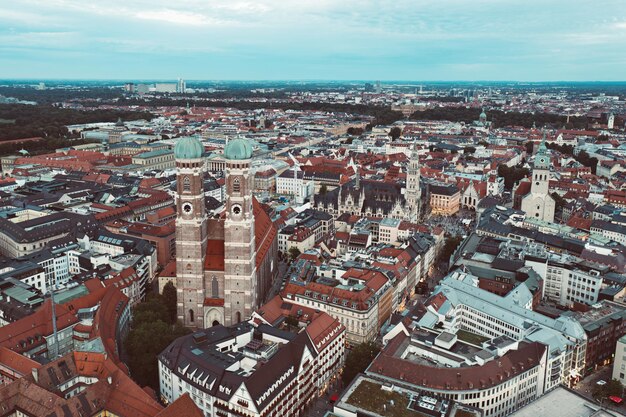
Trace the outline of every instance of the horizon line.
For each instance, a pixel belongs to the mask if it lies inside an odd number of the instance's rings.
[[[42,77],[36,78],[6,78],[0,77],[0,82],[5,81],[108,81],[124,82],[141,81],[170,81],[174,82],[181,79],[187,82],[258,82],[304,82],[308,83],[317,82],[353,82],[370,83],[374,82],[389,83],[450,83],[454,82],[461,83],[530,83],[534,84],[547,83],[626,83],[626,79],[620,80],[536,80],[493,80],[485,79],[477,80],[461,79],[437,80],[433,79],[429,80],[387,79],[308,79],[304,78],[264,79],[197,79],[178,77],[180,78],[46,78]]]

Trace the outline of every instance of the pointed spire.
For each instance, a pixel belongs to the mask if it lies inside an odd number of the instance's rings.
[[[360,175],[359,168],[357,167],[355,168],[356,172],[355,187],[356,190],[359,190],[360,186]]]
[[[544,127],[543,131],[543,135],[542,140],[539,146],[537,153],[545,153],[547,152],[546,139],[546,131]]]

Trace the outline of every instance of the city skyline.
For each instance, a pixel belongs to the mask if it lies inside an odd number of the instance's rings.
[[[593,4],[561,1],[550,3],[488,0],[469,3],[460,1],[340,2],[323,1],[301,2],[266,0],[256,2],[198,1],[192,0],[177,2],[174,8],[170,2],[112,1],[105,5],[66,0],[49,1],[29,0],[22,3],[22,10],[0,5],[0,78],[23,79],[172,79],[180,77],[190,80],[363,80],[484,81],[618,81],[624,79],[622,68],[626,60],[616,52],[626,46],[626,12],[619,12],[620,1],[608,0]]]

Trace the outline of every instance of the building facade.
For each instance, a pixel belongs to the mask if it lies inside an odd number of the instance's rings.
[[[177,171],[177,191],[176,202],[177,210],[176,231],[177,241],[176,286],[178,294],[178,317],[187,327],[204,328],[219,324],[236,324],[248,318],[257,307],[272,283],[277,270],[276,259],[278,247],[274,225],[260,205],[252,195],[253,185],[253,176],[250,172],[252,147],[246,140],[238,139],[229,142],[224,151],[226,166],[226,195],[224,216],[208,219],[203,188],[203,147],[196,138],[187,137],[179,140],[175,148]]]

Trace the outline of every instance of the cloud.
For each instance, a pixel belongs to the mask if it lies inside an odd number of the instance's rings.
[[[351,78],[446,77],[461,79],[472,76],[479,71],[484,79],[512,74],[528,80],[551,76],[547,68],[568,68],[566,74],[588,74],[588,78],[598,78],[594,72],[601,67],[604,76],[623,77],[617,63],[625,61],[617,52],[626,48],[626,11],[621,0],[598,0],[594,3],[581,0],[414,0],[179,0],[109,0],[102,2],[83,0],[21,0],[18,7],[0,11],[0,76],[18,76],[22,73],[16,57],[31,55],[23,64],[32,66],[38,51],[46,50],[46,67],[78,71],[76,63],[67,62],[67,53],[54,55],[53,51],[72,51],[101,61],[97,68],[120,77],[142,74],[146,77],[161,71],[193,73],[198,78],[224,78],[305,77]],[[96,75],[96,64],[92,69],[79,68]],[[11,65],[1,65],[10,58]]]
[[[164,10],[146,11],[137,12],[134,16],[140,19],[153,20],[175,24],[196,26],[211,25],[222,25],[228,22],[217,19],[214,19],[204,15],[196,13],[185,12],[173,10],[163,9]]]

